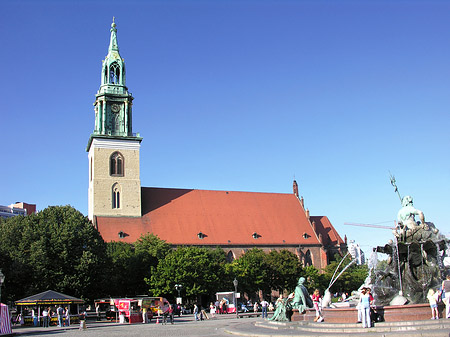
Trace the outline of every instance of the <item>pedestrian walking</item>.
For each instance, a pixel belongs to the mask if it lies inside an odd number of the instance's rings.
[[[255,313],[258,312],[258,305],[257,301],[255,301],[254,306],[254,311]]]
[[[195,321],[198,321],[199,319],[198,314],[199,316],[199,309],[197,305],[198,304],[194,304],[193,315],[194,313]]]
[[[216,308],[213,302],[211,302],[210,305],[210,314],[213,319],[215,316]]]
[[[260,304],[261,304],[262,316],[262,318],[267,318],[267,311],[269,304],[265,299],[263,299]]]
[[[43,327],[49,327],[49,312],[48,308],[44,308],[42,312],[43,320]]]
[[[66,326],[70,326],[70,306],[69,306],[65,308],[64,317],[65,315],[65,324]]]
[[[57,313],[58,327],[63,327],[63,320],[64,314],[64,310],[61,305],[59,305],[56,311]]]

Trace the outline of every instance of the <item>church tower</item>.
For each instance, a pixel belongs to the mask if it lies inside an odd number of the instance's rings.
[[[96,95],[95,106],[95,128],[89,139],[87,147],[89,162],[89,198],[88,213],[89,219],[93,220],[95,216],[120,216],[141,217],[141,195],[139,159],[140,145],[142,138],[137,134],[132,134],[132,104],[133,98],[126,85],[126,76],[124,60],[120,57],[117,39],[117,30],[113,17],[108,54],[102,63],[101,78],[101,85]]]

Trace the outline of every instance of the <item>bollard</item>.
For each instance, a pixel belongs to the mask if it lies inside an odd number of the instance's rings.
[[[84,320],[80,320],[80,325],[79,330],[86,330],[86,321]]]

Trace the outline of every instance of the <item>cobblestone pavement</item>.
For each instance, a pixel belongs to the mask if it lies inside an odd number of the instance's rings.
[[[249,325],[256,320],[261,318],[250,318],[238,319],[230,317],[222,317],[215,319],[200,321],[196,321],[191,317],[182,317],[180,318],[175,318],[175,323],[165,325],[161,324],[157,324],[153,321],[149,324],[144,324],[140,323],[134,324],[121,324],[106,322],[87,322],[87,330],[80,330],[78,326],[73,325],[65,328],[52,327],[48,328],[35,327],[17,327],[13,328],[13,332],[16,336],[65,337],[111,337],[134,336],[156,336],[160,337],[173,336],[185,336],[189,337],[200,336],[232,336],[223,329],[244,323]]]

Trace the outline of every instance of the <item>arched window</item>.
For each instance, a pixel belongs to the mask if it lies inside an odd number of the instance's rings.
[[[120,197],[120,187],[118,184],[114,184],[112,190],[112,208],[115,209],[121,208],[120,207],[121,202]]]
[[[124,159],[122,155],[118,152],[115,152],[111,155],[110,160],[110,175],[113,176],[124,176]]]
[[[120,67],[118,63],[115,62],[111,64],[109,70],[110,68],[109,75],[109,83],[114,84],[119,84],[120,80]]]
[[[233,253],[231,250],[227,253],[226,260],[228,262],[233,262],[235,258]]]
[[[313,265],[312,260],[311,254],[310,250],[307,250],[307,251],[304,258],[304,266],[311,266]]]

